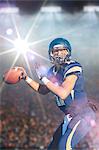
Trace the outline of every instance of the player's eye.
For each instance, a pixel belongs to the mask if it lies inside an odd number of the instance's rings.
[[[51,51],[53,52],[51,53],[57,53],[59,51],[63,51],[67,49],[55,49]]]
[[[59,51],[58,49],[54,50],[53,49],[52,53],[55,53]]]

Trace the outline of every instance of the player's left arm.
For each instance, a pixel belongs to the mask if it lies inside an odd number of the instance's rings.
[[[67,76],[64,81],[60,86],[56,85],[49,80],[46,80],[46,77],[45,80],[46,81],[44,81],[47,88],[58,96],[62,99],[65,100],[71,92],[73,89],[75,85],[76,81],[78,77],[74,74]]]

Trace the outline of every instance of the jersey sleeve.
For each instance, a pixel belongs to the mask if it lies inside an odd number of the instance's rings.
[[[73,74],[77,76],[78,77],[82,74],[83,70],[82,71],[82,66],[81,66],[77,64],[70,66],[67,71],[66,69],[64,73],[64,78],[65,78],[70,75],[74,75]]]

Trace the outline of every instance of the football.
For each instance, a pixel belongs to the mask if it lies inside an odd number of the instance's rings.
[[[19,82],[22,77],[23,73],[23,72],[20,68],[16,67],[15,67],[13,68],[12,68],[5,72],[3,76],[3,81],[8,84],[15,84]]]

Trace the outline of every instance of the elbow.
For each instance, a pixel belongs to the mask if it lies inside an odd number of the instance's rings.
[[[67,99],[66,98],[66,96],[63,96],[63,95],[59,97],[63,100]]]
[[[56,93],[59,98],[60,96],[60,99],[65,100],[69,94],[67,90],[62,87],[58,89]]]
[[[65,100],[66,100],[66,99],[70,94],[72,90],[72,88],[67,89],[69,88],[61,88],[58,92],[58,97],[59,95],[60,99]]]
[[[72,90],[73,89],[68,89],[70,90],[63,88],[65,89],[59,90],[61,91],[57,93],[59,93],[58,96],[63,100],[65,100],[70,94]]]
[[[61,92],[63,93],[59,93],[58,96],[61,98],[59,99],[65,100],[67,97],[67,93],[65,92]]]

